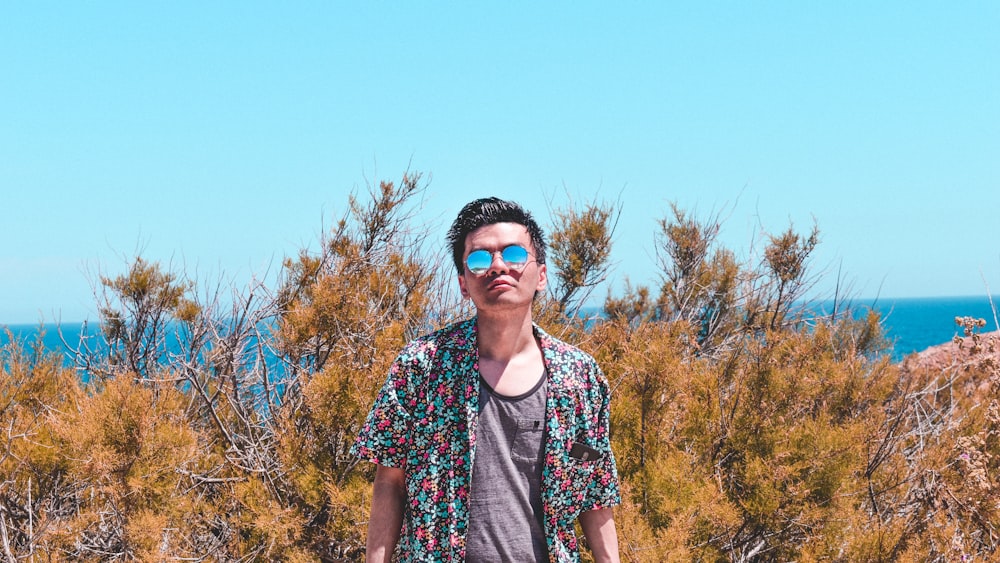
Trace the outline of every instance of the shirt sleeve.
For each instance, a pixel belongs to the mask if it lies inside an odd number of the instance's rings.
[[[583,511],[613,507],[621,503],[619,479],[615,460],[610,441],[610,402],[608,384],[603,374],[595,364],[595,377],[597,381],[596,388],[599,392],[600,407],[599,408],[596,427],[591,429],[596,448],[604,454],[596,464],[586,491],[586,501],[582,507]]]
[[[392,364],[387,379],[379,392],[351,449],[352,455],[364,460],[385,466],[401,468],[405,466],[410,441],[412,416],[404,405],[407,392],[407,371],[403,353]]]

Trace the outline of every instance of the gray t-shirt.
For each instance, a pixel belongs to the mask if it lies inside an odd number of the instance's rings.
[[[495,394],[485,381],[480,381],[479,417],[476,434],[476,450],[471,479],[470,518],[466,547],[466,561],[470,563],[489,562],[543,562],[548,560],[543,524],[541,500],[541,471],[543,466],[545,425],[546,377],[543,373],[535,387],[523,395],[512,397]]]

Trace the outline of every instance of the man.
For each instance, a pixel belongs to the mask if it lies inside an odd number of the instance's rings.
[[[608,386],[593,357],[549,335],[532,323],[532,300],[547,284],[544,235],[532,216],[515,203],[487,197],[464,206],[448,233],[462,296],[473,301],[477,316],[412,341],[397,357],[353,448],[354,455],[377,464],[367,542],[368,562],[389,562],[398,543],[401,561],[471,561],[556,562],[580,560],[573,524],[577,519],[598,562],[618,562],[618,547],[612,508],[620,502],[618,478],[608,436]]]

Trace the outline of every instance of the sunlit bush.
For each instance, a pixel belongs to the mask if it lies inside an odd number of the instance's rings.
[[[632,286],[606,298],[600,315],[581,318],[588,295],[609,275],[618,203],[571,203],[551,211],[550,293],[536,299],[536,322],[596,356],[612,389],[612,439],[622,479],[624,503],[615,511],[623,557],[627,561],[966,561],[995,558],[1000,524],[1000,381],[995,346],[976,319],[961,319],[961,353],[945,368],[913,368],[891,363],[879,315],[843,310],[825,317],[803,303],[813,283],[808,260],[819,241],[818,230],[764,236],[765,248],[745,258],[717,245],[718,219],[702,221],[673,205],[659,224],[657,253],[662,275],[659,286]],[[413,222],[422,185],[420,175],[406,174],[399,183],[385,182],[349,199],[345,214],[321,240],[319,250],[287,258],[275,288],[261,282],[221,290],[138,256],[120,275],[101,275],[96,284],[101,327],[77,346],[68,365],[38,344],[12,341],[0,351],[0,548],[9,559],[62,559],[355,561],[363,555],[373,469],[348,455],[348,449],[395,355],[408,339],[472,312],[455,295],[454,270]]]

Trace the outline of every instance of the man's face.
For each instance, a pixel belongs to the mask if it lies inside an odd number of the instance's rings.
[[[537,262],[528,230],[522,225],[517,223],[496,223],[478,228],[466,236],[463,257],[463,272],[458,279],[463,297],[470,298],[479,310],[501,310],[507,308],[530,306],[536,291],[543,291],[546,286],[546,266]],[[528,262],[519,270],[507,266],[500,253],[510,245],[520,245],[529,251]],[[479,276],[471,272],[465,262],[469,254],[478,250],[484,250],[492,254],[492,261],[488,269]]]

